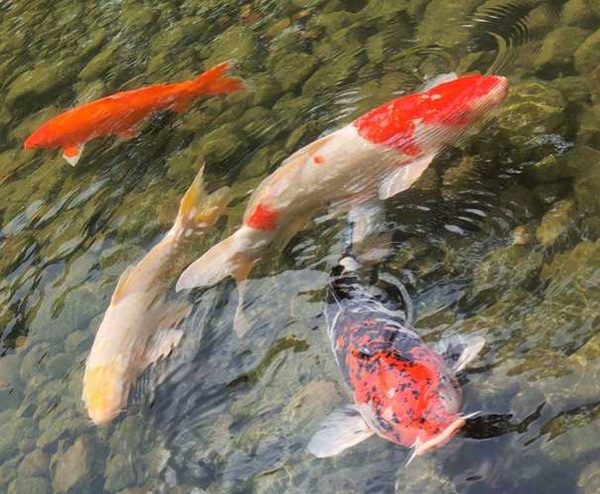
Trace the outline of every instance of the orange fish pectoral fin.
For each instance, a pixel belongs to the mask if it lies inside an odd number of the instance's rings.
[[[124,140],[128,140],[132,139],[136,137],[140,134],[141,131],[139,127],[135,126],[126,129],[120,130],[115,134],[120,138]]]
[[[71,166],[75,166],[79,160],[83,151],[84,147],[84,143],[68,145],[63,146],[63,157]]]
[[[182,112],[188,110],[192,103],[192,98],[186,97],[182,97],[182,98],[173,103],[172,109],[173,111],[178,112]]]

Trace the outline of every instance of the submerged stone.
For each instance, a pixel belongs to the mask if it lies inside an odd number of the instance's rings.
[[[80,436],[64,453],[57,453],[53,463],[56,463],[56,468],[52,483],[54,492],[58,494],[66,493],[72,489],[78,488],[80,489],[90,480],[93,475],[92,468],[92,462],[93,454],[90,439],[84,436]]]
[[[50,460],[47,454],[41,450],[35,450],[24,457],[17,470],[17,477],[23,478],[48,475],[49,462]]]
[[[536,237],[544,248],[548,248],[554,245],[559,239],[567,234],[571,226],[571,214],[574,208],[574,201],[570,200],[563,200],[556,203],[543,217],[541,222],[536,231]]]
[[[519,287],[527,287],[536,282],[539,273],[542,267],[544,258],[543,254],[521,245],[513,245],[490,252],[477,266],[474,273],[474,279],[473,294],[477,294],[488,291],[500,293]]]
[[[585,40],[576,51],[574,55],[576,69],[578,70],[580,74],[586,74],[590,73],[600,65],[600,28],[588,37]]]
[[[495,112],[497,124],[513,146],[521,151],[529,150],[543,153],[544,147],[539,145],[547,140],[552,144],[552,139],[546,139],[549,134],[562,133],[566,124],[565,115],[566,103],[560,91],[554,88],[548,83],[541,81],[530,80],[513,85],[506,100]]]
[[[305,53],[300,53],[296,54],[291,54],[283,56],[275,65],[273,71],[274,76],[284,91],[290,91],[300,86],[312,73],[318,65],[317,59],[312,55]]]
[[[559,27],[546,36],[534,63],[536,69],[541,70],[552,68],[556,69],[572,67],[574,53],[589,34],[589,31],[576,27]]]
[[[33,477],[23,478],[17,477],[10,485],[8,489],[8,494],[48,494],[50,491],[47,481],[41,477]]]
[[[131,455],[125,455],[117,454],[108,459],[106,467],[104,488],[109,492],[117,492],[133,485],[136,481],[136,474]]]

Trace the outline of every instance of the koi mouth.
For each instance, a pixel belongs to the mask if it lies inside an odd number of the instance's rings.
[[[467,419],[471,418],[479,414],[481,412],[475,412],[464,416],[460,416],[455,420],[441,432],[427,441],[421,442],[418,437],[413,447],[414,448],[406,464],[407,467],[416,456],[420,456],[431,450],[444,445],[455,435],[457,431],[465,425]]]

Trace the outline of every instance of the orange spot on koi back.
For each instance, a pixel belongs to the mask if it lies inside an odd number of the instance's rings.
[[[267,231],[275,229],[277,225],[278,214],[263,204],[258,204],[252,214],[248,218],[245,223],[248,227],[260,230],[264,230]]]
[[[321,155],[315,155],[313,159],[315,164],[318,165],[320,165],[324,163],[325,162],[325,158]]]

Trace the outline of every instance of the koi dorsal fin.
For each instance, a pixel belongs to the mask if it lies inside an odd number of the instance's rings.
[[[127,287],[127,283],[133,271],[134,267],[131,265],[126,268],[126,269],[121,275],[118,281],[112,296],[111,300],[111,304],[117,303],[121,299],[122,299],[125,294]]]

